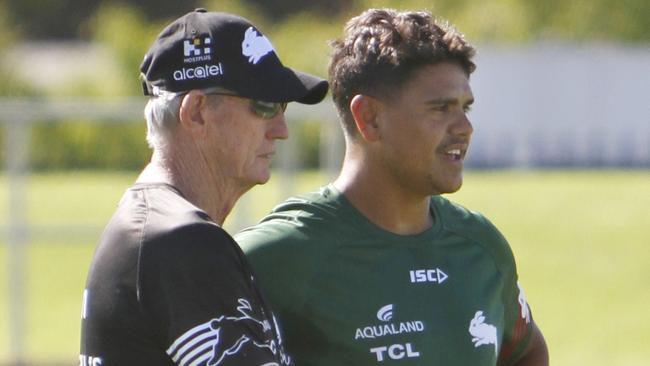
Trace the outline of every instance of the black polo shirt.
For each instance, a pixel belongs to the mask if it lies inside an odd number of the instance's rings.
[[[182,365],[186,366],[249,365],[292,365],[290,358],[285,354],[276,321],[256,285],[254,276],[241,250],[231,236],[209,218],[207,214],[186,200],[176,188],[165,184],[138,184],[127,191],[102,236],[92,261],[83,298],[80,366],[137,365]]]

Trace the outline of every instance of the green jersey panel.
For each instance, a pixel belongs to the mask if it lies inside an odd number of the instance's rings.
[[[246,251],[265,293],[284,326],[287,348],[298,365],[496,365],[498,357],[514,357],[525,347],[531,327],[529,308],[518,286],[514,259],[507,242],[494,226],[481,215],[469,211],[439,196],[431,198],[431,213],[434,219],[434,226],[420,234],[407,236],[393,234],[374,225],[352,206],[333,186],[329,185],[318,192],[289,200],[279,206],[259,224],[238,234],[236,239]]]

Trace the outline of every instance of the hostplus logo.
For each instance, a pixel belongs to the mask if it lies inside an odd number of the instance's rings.
[[[183,46],[184,56],[184,63],[191,63],[211,60],[211,48],[210,48],[212,41],[210,37],[201,38],[197,37],[189,40],[184,40]]]
[[[418,320],[403,322],[391,322],[394,314],[394,304],[388,304],[377,310],[376,318],[383,323],[378,325],[373,325],[357,328],[355,334],[355,340],[376,339],[389,336],[404,334],[423,332],[425,328],[424,323]],[[370,353],[375,355],[377,361],[382,362],[388,359],[396,360],[406,358],[416,358],[420,357],[420,353],[415,349],[413,343],[402,343],[385,345],[374,347],[369,349]]]
[[[184,63],[193,63],[211,61],[212,59],[211,49],[212,41],[210,37],[195,37],[195,38],[184,40],[183,45]],[[184,81],[194,79],[203,79],[216,77],[224,75],[223,65],[220,62],[216,64],[205,63],[204,65],[185,67],[173,71],[172,75],[174,80],[179,81]]]

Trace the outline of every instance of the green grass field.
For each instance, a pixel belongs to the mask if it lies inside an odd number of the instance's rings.
[[[650,171],[506,171],[502,172],[469,172],[466,176],[464,188],[451,199],[488,216],[509,239],[518,261],[520,281],[524,285],[536,319],[548,341],[553,365],[650,365],[650,270]],[[77,364],[81,298],[87,269],[96,239],[124,190],[135,178],[135,173],[68,173],[34,175],[28,180],[26,209],[29,221],[36,229],[27,248],[26,279],[26,307],[25,352],[31,364]],[[233,230],[258,219],[288,192],[310,190],[328,181],[323,174],[303,173],[281,185],[277,175],[267,186],[256,188],[239,203],[249,204],[236,209],[226,227]],[[7,274],[8,249],[3,240],[0,249],[0,365],[11,361],[8,311]],[[0,176],[0,228],[7,225],[9,215],[7,208],[8,197],[6,176]],[[61,225],[73,226],[66,230],[56,229]]]

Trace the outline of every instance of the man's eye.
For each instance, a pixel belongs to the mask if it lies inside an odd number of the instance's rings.
[[[449,104],[440,104],[442,105],[437,105],[433,106],[433,110],[439,112],[447,112],[449,109]]]
[[[464,112],[467,113],[468,113],[472,110],[472,106],[471,105],[467,105],[463,107]]]

